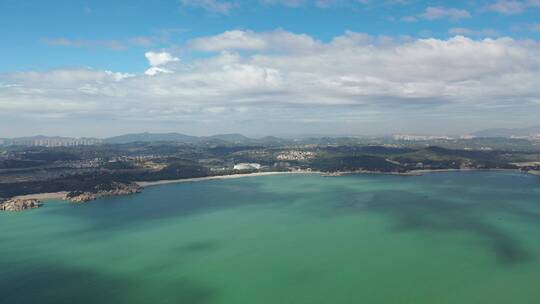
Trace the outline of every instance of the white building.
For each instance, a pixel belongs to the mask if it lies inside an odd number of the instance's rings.
[[[234,166],[234,170],[257,170],[261,168],[261,165],[257,163],[240,163],[235,165]]]

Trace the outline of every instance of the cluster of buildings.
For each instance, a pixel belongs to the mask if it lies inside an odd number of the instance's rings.
[[[393,135],[393,139],[395,140],[412,141],[418,141],[437,140],[452,140],[456,139],[451,137],[445,136],[439,136],[419,135],[395,134],[397,135]]]
[[[315,152],[304,151],[292,150],[290,151],[286,151],[279,154],[275,157],[279,160],[290,161],[297,160],[295,161],[305,160],[309,159],[315,156]]]
[[[510,138],[515,139],[521,139],[536,140],[540,140],[540,134],[529,134],[531,135],[523,136],[510,136]]]
[[[60,137],[55,137],[37,136],[35,137],[30,137],[7,139],[0,139],[0,145],[7,146],[27,146],[32,147],[36,146],[45,147],[64,147],[81,146],[94,145],[102,143],[102,139],[90,138],[82,138]]]

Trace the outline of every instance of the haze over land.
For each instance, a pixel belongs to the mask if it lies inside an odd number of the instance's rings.
[[[177,132],[194,135],[241,133],[245,135],[307,133],[360,135],[402,133],[433,134],[466,134],[489,128],[521,128],[535,125],[540,115],[540,4],[535,0],[437,1],[237,1],[217,0],[183,1],[115,1],[69,2],[1,1],[0,33],[3,38],[0,71],[0,138],[41,134],[80,137],[108,137],[124,133],[155,132]]]

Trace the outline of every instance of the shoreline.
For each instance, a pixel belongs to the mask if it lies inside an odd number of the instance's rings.
[[[313,171],[276,171],[274,172],[261,172],[249,173],[237,174],[225,175],[202,177],[192,178],[178,179],[170,180],[148,181],[135,181],[136,184],[143,188],[154,186],[169,184],[180,183],[195,182],[212,180],[216,180],[233,179],[247,177],[268,176],[273,175],[296,174],[320,174],[323,172]]]
[[[432,173],[453,172],[483,172],[481,171],[490,172],[495,172],[499,171],[504,172],[509,172],[528,173],[526,172],[521,171],[518,169],[494,169],[466,168],[464,169],[422,169],[410,171],[411,172],[415,172],[420,174],[425,173]]]
[[[540,176],[540,171],[532,170],[527,171],[523,171],[519,169],[435,169],[431,170],[428,169],[424,170],[415,170],[410,172],[416,172],[420,173],[416,175],[421,175],[424,173],[433,173],[454,172],[511,172],[525,174],[525,175]]]
[[[540,171],[531,171],[525,172],[518,169],[430,169],[421,169],[402,173],[396,172],[359,171],[339,172],[335,175],[327,175],[329,172],[311,171],[283,171],[261,172],[236,174],[190,178],[169,180],[147,181],[137,181],[133,182],[142,188],[170,184],[196,182],[214,180],[234,179],[248,177],[266,176],[290,174],[318,174],[322,176],[329,177],[349,175],[360,174],[375,174],[401,176],[420,176],[424,174],[431,173],[456,172],[492,171],[512,172],[535,176],[540,176]],[[36,199],[41,201],[52,200],[63,200],[69,192],[67,191],[60,191],[62,192],[41,193],[22,195],[13,197],[10,199],[21,199],[25,200]]]
[[[293,171],[261,172],[237,174],[213,176],[181,179],[152,181],[138,181],[134,182],[143,188],[161,185],[178,183],[195,182],[213,180],[233,179],[247,177],[268,176],[272,175],[295,174],[318,174],[324,177],[332,177],[348,175],[363,174],[367,174],[405,176],[420,176],[427,173],[461,172],[480,172],[484,171],[488,172],[492,171],[511,172],[527,174],[536,176],[540,176],[540,171],[528,172],[521,171],[518,169],[476,169],[472,168],[470,169],[428,169],[414,170],[406,172],[391,172],[369,171],[349,171],[337,172],[336,176],[331,174],[333,173],[317,171]]]

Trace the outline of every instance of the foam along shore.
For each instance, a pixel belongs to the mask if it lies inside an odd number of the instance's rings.
[[[250,173],[238,174],[224,175],[203,177],[168,180],[148,181],[134,182],[142,187],[147,187],[168,184],[194,182],[212,180],[233,179],[246,177],[265,176],[273,175],[294,174],[319,174],[322,172],[310,171],[286,171],[282,172],[262,172]]]

